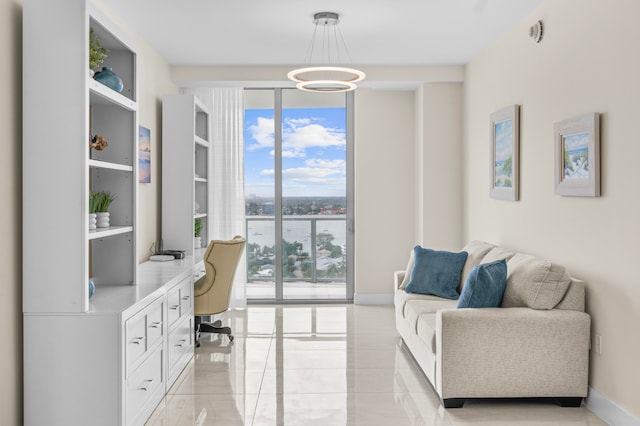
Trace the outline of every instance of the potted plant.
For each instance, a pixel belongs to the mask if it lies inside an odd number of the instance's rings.
[[[197,249],[202,247],[201,236],[201,232],[203,227],[203,223],[201,218],[198,218],[194,219],[194,247]]]
[[[96,216],[96,206],[97,200],[96,193],[92,191],[89,195],[89,230],[95,230],[97,221]]]
[[[103,63],[107,55],[108,50],[102,46],[100,42],[95,35],[93,28],[91,27],[89,37],[89,60],[90,74],[93,78],[94,72],[94,68],[96,68]]]
[[[95,192],[92,192],[92,195],[95,199],[95,209],[97,224],[95,225],[99,228],[106,228],[110,226],[110,221],[108,209],[111,204],[115,199],[114,195],[107,191],[99,191]]]

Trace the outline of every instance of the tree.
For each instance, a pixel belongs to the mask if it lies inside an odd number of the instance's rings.
[[[502,170],[507,176],[511,176],[512,174],[512,156],[509,156],[505,161],[502,166]]]
[[[318,248],[319,249],[323,249],[331,251],[333,246],[331,242],[335,239],[332,234],[328,233],[320,232],[322,233],[317,234],[316,240],[316,244]]]

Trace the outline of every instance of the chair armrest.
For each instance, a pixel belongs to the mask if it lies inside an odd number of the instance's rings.
[[[395,271],[394,274],[394,290],[395,290],[399,289],[400,285],[402,282],[404,278],[406,271],[402,270],[403,271]]]
[[[565,310],[536,310],[528,308],[486,308],[482,309],[449,309],[436,312],[436,389],[442,398],[497,397],[583,397],[587,395],[590,334],[590,316],[584,312]]]

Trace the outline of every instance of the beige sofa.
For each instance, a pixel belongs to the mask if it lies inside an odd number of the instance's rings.
[[[395,313],[397,329],[407,347],[447,408],[461,407],[467,398],[491,398],[534,397],[554,398],[563,406],[578,406],[587,395],[590,334],[590,316],[585,313],[585,283],[571,278],[564,267],[545,260],[479,241],[473,241],[462,249],[469,254],[462,271],[461,286],[475,265],[501,259],[507,259],[507,284],[501,307],[456,309],[458,301],[427,295],[405,293],[404,286],[408,281],[413,265],[411,259],[406,271],[395,271]]]

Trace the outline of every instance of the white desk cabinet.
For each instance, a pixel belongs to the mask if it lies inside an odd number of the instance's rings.
[[[89,311],[85,313],[59,314],[24,314],[24,359],[25,425],[71,426],[143,425],[193,356],[193,276],[202,269],[202,262],[190,256],[183,260],[162,263],[146,262],[138,266],[139,285],[101,287],[91,301]]]

